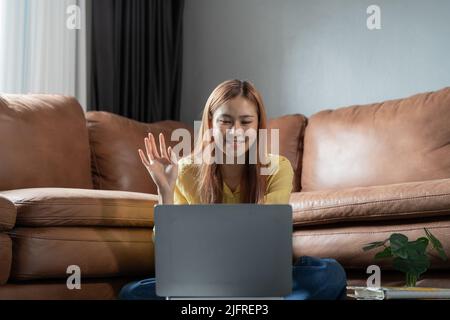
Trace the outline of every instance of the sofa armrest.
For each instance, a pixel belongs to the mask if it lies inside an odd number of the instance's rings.
[[[0,232],[2,231],[6,231],[10,230],[14,227],[16,220],[16,209],[14,203],[10,201],[7,197],[2,196],[2,194],[0,191]]]
[[[8,280],[10,275],[12,256],[12,242],[10,238],[7,234],[3,233],[0,232],[0,286],[5,284]]]
[[[13,228],[15,224],[16,218],[16,209],[14,205],[11,201],[4,197],[0,195],[0,285],[4,284],[8,281],[10,274],[11,265],[12,257],[12,243],[10,237],[5,233]]]
[[[341,222],[367,221],[401,219],[407,219],[442,216],[450,216],[450,179],[438,179],[436,180],[402,183],[379,186],[359,187],[295,193],[291,194],[290,203],[293,208],[293,220],[294,226],[316,225],[329,224]]]
[[[0,194],[14,204],[17,210],[16,225],[22,227],[80,226],[95,227],[153,227],[153,207],[159,201],[156,195],[132,192],[67,188],[29,188],[4,191]]]

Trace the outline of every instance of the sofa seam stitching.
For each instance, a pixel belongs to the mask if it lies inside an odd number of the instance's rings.
[[[389,218],[401,217],[409,215],[412,215],[420,213],[426,212],[430,213],[431,212],[435,213],[450,212],[450,207],[449,209],[435,210],[425,210],[405,212],[388,213],[373,215],[375,214],[367,215],[350,216],[340,217],[336,217],[319,219],[303,220],[305,222],[299,221],[301,222],[294,222],[294,225],[305,225],[309,223],[317,222],[330,221],[351,220],[354,218],[364,218],[362,219],[358,219],[359,221],[364,220],[372,220],[369,218],[380,217],[391,217]]]
[[[18,218],[17,221],[32,220],[46,220],[59,219],[70,218],[73,220],[78,220],[76,219],[85,220],[90,220],[88,219],[97,220],[113,220],[134,221],[153,221],[146,218],[130,218],[110,217],[106,217],[102,216],[98,217],[82,216],[75,216],[77,217],[69,216],[53,216],[49,217],[34,217]]]
[[[412,200],[419,199],[423,199],[436,197],[449,196],[450,194],[450,193],[443,193],[441,194],[435,194],[431,195],[419,196],[403,198],[398,198],[382,200],[377,200],[364,202],[347,204],[339,205],[326,206],[316,207],[305,209],[298,209],[294,210],[295,212],[314,211],[326,209],[341,208],[346,207],[357,206],[368,205],[377,203],[381,203],[397,201]]]
[[[339,233],[341,232],[331,233],[319,233],[303,235],[299,234],[293,234],[293,237],[301,237],[318,236],[339,235],[343,235],[364,234],[374,234],[387,233],[393,231],[407,231],[420,230],[424,228],[422,227],[416,227],[407,229],[406,228],[400,229],[394,229],[390,228],[390,230],[384,231],[374,231],[366,232],[368,231],[354,232],[345,232]],[[442,226],[437,226],[427,227],[427,229],[436,229],[449,228],[450,226],[450,225],[446,225]]]
[[[81,242],[102,243],[108,242],[117,243],[153,243],[153,241],[133,241],[113,240],[100,240],[102,241],[94,240],[73,239],[68,239],[50,238],[52,239],[32,236],[27,236],[14,234],[10,234],[10,237],[13,238],[29,240],[33,240],[54,241],[64,241]]]
[[[39,206],[52,205],[56,205],[67,206],[65,205],[74,206],[83,205],[83,206],[87,205],[96,206],[103,207],[101,206],[122,207],[128,207],[139,208],[152,209],[154,208],[150,205],[130,205],[118,203],[110,202],[112,203],[106,203],[102,202],[101,204],[97,203],[93,203],[71,202],[64,203],[62,202],[51,202],[31,201],[17,201],[14,203],[20,205]],[[145,200],[136,200],[139,201],[147,201]],[[154,200],[150,200],[148,201],[152,201]],[[157,202],[156,200],[155,203]]]
[[[88,131],[89,145],[92,150],[91,151],[93,155],[94,160],[94,164],[97,171],[100,177],[100,179],[97,178],[98,182],[98,187],[101,191],[102,189],[102,181],[101,181],[103,176],[97,162],[97,155],[95,151],[95,148],[92,142],[91,137],[88,126],[87,127]],[[93,187],[95,190],[94,182],[94,180],[93,182]],[[92,176],[93,180],[95,179],[94,178],[92,174]]]
[[[299,170],[300,174],[301,175],[297,178],[298,186],[299,192],[301,192],[302,187],[301,178],[303,170],[303,162],[304,144],[304,140],[307,122],[306,121],[306,117],[302,115],[300,115],[302,121],[302,127],[300,131],[299,139],[299,143],[297,149],[297,170]]]

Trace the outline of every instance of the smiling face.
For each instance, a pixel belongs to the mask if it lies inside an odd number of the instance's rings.
[[[258,128],[258,117],[257,108],[255,104],[249,100],[241,96],[239,96],[227,102],[216,109],[212,116],[212,125],[215,145],[227,155],[233,154],[235,158],[244,154],[255,141]]]

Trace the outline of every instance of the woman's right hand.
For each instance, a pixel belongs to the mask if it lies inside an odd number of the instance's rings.
[[[178,162],[176,156],[170,146],[167,150],[164,137],[162,133],[159,134],[160,154],[158,152],[153,134],[149,132],[148,136],[144,140],[147,157],[141,149],[138,150],[140,156],[143,164],[146,168],[158,188],[158,193],[164,197],[173,197],[173,194],[178,173]]]

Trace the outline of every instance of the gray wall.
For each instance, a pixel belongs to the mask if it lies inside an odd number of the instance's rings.
[[[226,79],[239,78],[253,81],[262,94],[270,117],[293,113],[302,113],[308,116],[320,110],[354,104],[370,103],[450,86],[450,0],[261,0],[186,0],[184,22],[184,61],[182,99],[182,120],[190,122],[199,119],[208,95],[215,86]],[[366,8],[374,3],[381,7],[382,30],[369,31],[366,26]]]

